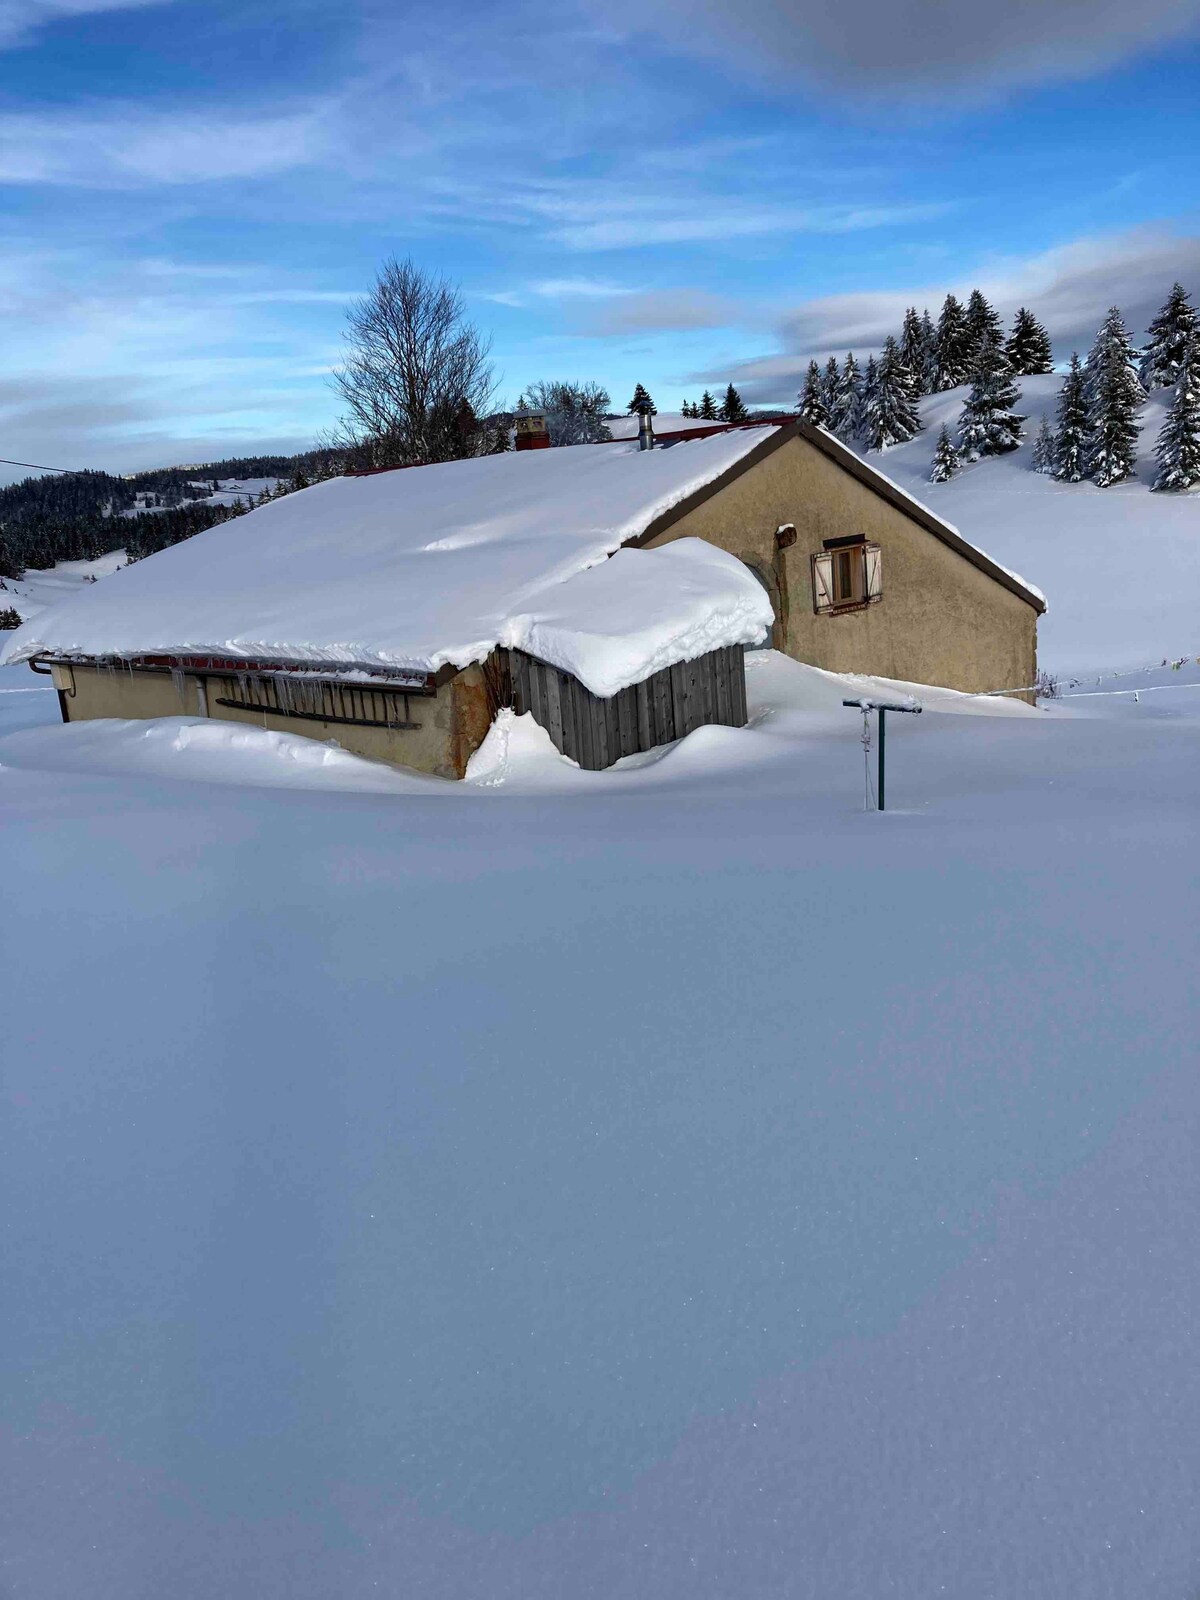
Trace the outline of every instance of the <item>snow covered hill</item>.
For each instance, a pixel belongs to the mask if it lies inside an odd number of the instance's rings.
[[[1041,664],[1055,674],[1089,673],[1185,655],[1200,656],[1200,494],[1171,495],[1148,492],[1155,470],[1151,452],[1165,411],[1159,396],[1145,406],[1139,480],[1101,490],[1090,484],[1063,484],[1031,471],[1032,441],[1043,412],[1053,419],[1060,377],[1023,377],[1021,411],[1029,416],[1026,443],[1010,456],[978,462],[944,485],[929,483],[929,468],[937,433],[943,421],[953,428],[967,391],[960,389],[927,398],[920,407],[925,430],[909,443],[868,459],[1003,564],[1022,572],[1046,593],[1050,608],[1038,627]]]

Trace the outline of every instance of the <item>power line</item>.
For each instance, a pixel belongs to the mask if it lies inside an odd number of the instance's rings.
[[[0,458],[0,464],[12,465],[29,468],[33,470],[57,472],[70,474],[85,471],[89,469],[67,469],[19,461],[10,460],[6,458]]]

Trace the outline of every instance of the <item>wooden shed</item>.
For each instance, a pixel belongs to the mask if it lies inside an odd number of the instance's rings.
[[[677,662],[605,699],[592,693],[575,676],[519,650],[507,651],[509,703],[518,714],[528,713],[547,731],[556,748],[587,770],[602,770],[623,757],[672,742],[704,725],[745,726],[747,719],[744,648],[741,644],[714,649],[692,660]]]

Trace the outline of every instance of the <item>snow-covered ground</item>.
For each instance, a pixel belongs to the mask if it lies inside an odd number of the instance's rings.
[[[84,592],[84,586],[108,576],[126,564],[125,550],[119,550],[90,561],[60,562],[48,570],[28,569],[19,580],[10,578],[0,580],[0,608],[13,607],[25,621],[30,621],[48,609],[78,593]],[[0,647],[7,641],[0,633]]]
[[[462,785],[406,776],[302,740],[202,722],[57,726],[55,697],[21,667],[0,671],[0,801],[7,914],[0,925],[5,1115],[0,1121],[4,1397],[0,1586],[11,1600],[349,1600],[383,1593],[437,1600],[879,1600],[1192,1599],[1200,1583],[1196,1232],[1200,1219],[1200,1095],[1194,1069],[1200,693],[1173,680],[1138,702],[1083,698],[1046,711],[939,694],[889,728],[889,814],[864,814],[861,718],[840,701],[867,688],[763,653],[750,659],[751,729],[710,729],[600,775],[575,770],[525,718],[498,727]]]

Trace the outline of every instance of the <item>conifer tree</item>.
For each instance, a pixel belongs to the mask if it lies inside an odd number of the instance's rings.
[[[1080,482],[1083,478],[1088,426],[1088,416],[1085,373],[1077,353],[1073,352],[1068,370],[1059,394],[1056,417],[1053,459],[1053,476],[1063,482]]]
[[[951,437],[949,429],[944,423],[939,433],[930,473],[930,481],[934,483],[945,483],[958,473],[960,465],[960,459]]]
[[[934,376],[936,391],[943,391],[959,386],[968,380],[971,352],[965,310],[954,294],[948,294],[939,317],[935,339]]]
[[[1182,285],[1175,282],[1167,301],[1149,326],[1147,343],[1141,364],[1140,379],[1146,391],[1177,384],[1184,356],[1192,342],[1200,336],[1200,316]]]
[[[959,419],[960,451],[965,461],[972,462],[984,457],[1004,454],[1016,449],[1020,442],[1023,417],[1011,411],[1019,398],[1011,366],[996,332],[987,332],[976,354],[970,392]]]
[[[657,409],[650,395],[640,382],[636,384],[634,393],[627,407],[627,413],[639,414],[646,410],[652,415],[657,415]]]
[[[833,430],[844,440],[854,439],[861,432],[863,419],[862,408],[862,377],[852,350],[847,356],[841,371],[835,402],[831,412],[831,423]]]
[[[864,369],[860,388],[859,415],[856,437],[865,450],[871,448],[869,437],[870,423],[869,418],[875,403],[875,397],[878,386],[878,364],[871,354]]]
[[[1020,307],[1015,315],[1012,331],[1005,346],[1008,357],[1017,375],[1036,375],[1050,373],[1053,369],[1051,341],[1044,327],[1028,309]]]
[[[936,385],[936,362],[937,332],[929,311],[924,309],[921,316],[922,343],[924,355],[923,377],[924,393],[934,393]]]
[[[826,362],[822,379],[822,393],[830,423],[826,425],[832,425],[832,420],[836,407],[840,378],[840,369],[836,356],[831,355]]]
[[[870,361],[864,391],[864,441],[867,449],[880,451],[912,439],[922,427],[910,391],[910,376],[902,362],[896,339],[890,335],[886,338],[878,364]]]
[[[1161,491],[1183,491],[1200,482],[1200,337],[1196,337],[1186,346],[1179,364],[1179,373],[1171,405],[1159,434],[1155,449],[1159,470],[1153,489]]]
[[[1088,428],[1084,464],[1085,475],[1101,487],[1113,486],[1134,474],[1139,428],[1137,413],[1146,396],[1136,372],[1136,353],[1118,307],[1111,307],[1085,364],[1085,388],[1088,410]]]
[[[798,396],[798,410],[802,419],[816,426],[828,427],[829,421],[829,414],[825,403],[821,370],[816,361],[812,359],[808,366],[804,385]]]
[[[747,419],[748,413],[739,393],[731,382],[727,387],[719,412],[720,419],[728,423],[741,423]]]
[[[965,315],[967,334],[967,346],[972,362],[985,343],[993,341],[1002,346],[1004,338],[1002,322],[995,310],[979,289],[974,289],[969,298]]]
[[[905,314],[899,347],[900,359],[909,376],[911,397],[915,400],[928,392],[928,357],[922,321],[915,307],[910,307]]]
[[[1041,474],[1050,475],[1054,472],[1055,458],[1055,436],[1047,417],[1044,412],[1041,417],[1040,426],[1034,442],[1032,457],[1032,469]]]
[[[705,390],[701,398],[698,415],[702,420],[713,421],[718,420],[718,412],[716,404],[710,392]]]

